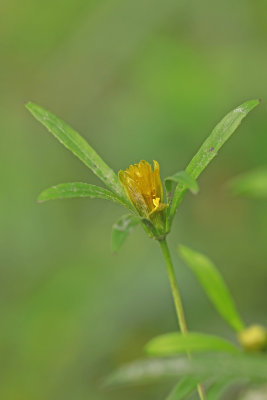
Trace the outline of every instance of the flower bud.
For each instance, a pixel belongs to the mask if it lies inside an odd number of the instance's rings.
[[[153,161],[154,170],[152,170],[151,165],[143,160],[137,164],[131,165],[124,171],[120,170],[118,174],[119,179],[128,197],[140,216],[150,221],[160,234],[165,234],[165,209],[168,205],[163,203],[163,190],[159,172],[159,165],[157,161]]]
[[[261,351],[267,348],[267,332],[265,328],[259,325],[253,325],[249,327],[238,333],[238,338],[239,342],[245,350],[252,351]]]

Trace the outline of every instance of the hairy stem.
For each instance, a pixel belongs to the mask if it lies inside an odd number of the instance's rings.
[[[178,321],[180,329],[182,334],[186,335],[187,331],[187,326],[184,312],[181,297],[179,292],[178,285],[176,280],[173,266],[169,249],[167,243],[166,239],[159,241],[162,250],[166,265],[170,284],[176,311]],[[203,386],[198,383],[197,388],[200,400],[205,400],[205,394]],[[189,359],[191,354],[188,354]]]

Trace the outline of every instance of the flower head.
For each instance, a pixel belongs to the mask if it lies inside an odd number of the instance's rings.
[[[121,183],[128,197],[135,208],[142,217],[153,220],[155,215],[164,210],[167,205],[163,203],[163,190],[159,170],[159,165],[157,161],[153,161],[154,171],[148,162],[142,160],[137,164],[131,165],[124,171],[120,170],[118,175]]]

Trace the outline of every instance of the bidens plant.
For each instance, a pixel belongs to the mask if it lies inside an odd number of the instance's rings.
[[[118,250],[133,226],[141,223],[148,234],[159,241],[163,240],[170,231],[175,213],[185,194],[189,190],[194,194],[198,192],[198,185],[196,180],[207,166],[217,154],[219,150],[235,131],[245,116],[260,103],[258,99],[246,102],[229,113],[216,125],[211,134],[202,145],[185,170],[177,172],[171,176],[165,178],[166,201],[164,201],[163,187],[160,178],[158,162],[153,161],[153,171],[149,162],[141,161],[137,164],[131,165],[125,171],[121,170],[117,174],[109,167],[89,144],[73,129],[67,124],[45,109],[33,103],[29,102],[26,106],[36,119],[44,125],[61,143],[84,163],[105,185],[108,189],[86,183],[77,182],[60,184],[44,190],[37,199],[41,202],[49,200],[78,197],[99,198],[110,200],[127,208],[131,213],[124,216],[113,226],[113,249]]]
[[[206,399],[203,381],[206,386],[208,398],[212,400],[212,393],[216,393],[213,384],[229,384],[229,379],[222,380],[224,371],[229,371],[228,367],[216,372],[213,360],[208,376],[199,372],[192,375],[192,369],[198,360],[191,359],[191,354],[195,352],[222,352],[235,355],[241,352],[241,348],[219,337],[188,331],[182,303],[166,238],[170,231],[175,213],[187,191],[198,193],[198,185],[196,180],[237,128],[243,119],[253,108],[259,104],[259,100],[251,100],[241,105],[226,115],[216,126],[185,169],[165,178],[165,198],[157,160],[153,162],[153,169],[147,161],[142,161],[116,173],[108,166],[88,143],[71,127],[51,113],[36,104],[28,103],[26,107],[60,142],[83,162],[105,184],[106,188],[79,182],[60,184],[47,189],[41,193],[38,199],[41,202],[54,199],[79,197],[100,198],[112,201],[126,208],[129,212],[124,215],[114,224],[112,232],[112,248],[117,251],[135,225],[141,224],[148,235],[159,242],[165,261],[181,333],[171,333],[153,339],[146,347],[146,352],[153,356],[164,357],[184,352],[190,359],[180,374],[182,377],[168,398],[169,400],[182,399],[197,388],[199,399]],[[261,351],[266,348],[267,337],[265,328],[246,328],[236,309],[232,298],[221,276],[209,259],[181,245],[180,254],[196,275],[216,309],[236,333],[240,344],[244,349]],[[131,366],[120,371],[109,380],[109,384],[116,384],[133,382],[152,376],[154,371],[162,371],[162,375],[169,375],[173,372],[179,378],[178,364],[157,360],[156,364],[151,361]],[[204,366],[209,365],[203,361]]]

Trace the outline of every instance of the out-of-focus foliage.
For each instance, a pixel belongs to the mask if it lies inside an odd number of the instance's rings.
[[[147,353],[154,356],[169,356],[175,354],[183,353],[206,352],[212,352],[217,351],[237,353],[237,348],[230,342],[222,338],[212,335],[208,335],[201,333],[189,332],[185,335],[175,332],[173,333],[168,333],[154,338],[147,344],[145,348]]]
[[[142,348],[151,337],[176,330],[176,323],[163,262],[153,242],[138,227],[118,255],[112,255],[110,248],[110,227],[121,215],[121,207],[102,201],[85,199],[37,204],[34,200],[42,190],[60,182],[81,181],[99,184],[97,178],[50,137],[27,113],[23,104],[29,100],[43,105],[78,129],[115,172],[143,159],[160,161],[162,176],[170,176],[178,170],[182,170],[221,117],[246,99],[262,97],[262,105],[253,112],[199,181],[201,190],[197,196],[191,196],[182,204],[173,227],[173,248],[178,240],[202,251],[223,268],[223,276],[228,283],[246,323],[266,324],[266,303],[267,215],[266,204],[229,196],[225,191],[225,184],[231,177],[265,164],[267,143],[266,18],[267,6],[264,1],[224,2],[197,1],[107,0],[95,1],[75,0],[37,2],[12,0],[1,2],[0,44],[1,48],[0,141],[1,164],[0,229],[1,278],[0,283],[1,330],[0,335],[1,370],[0,397],[9,400],[73,400],[125,400],[161,400],[171,389],[164,384],[105,392],[99,388],[100,378],[122,363],[142,356]],[[232,338],[232,333],[214,312],[191,274],[177,257],[175,261],[190,329]]]
[[[242,395],[240,400],[256,400],[254,399],[261,400],[265,400],[267,395],[267,390],[266,385],[263,385],[263,386],[259,388],[255,387],[254,389],[250,390],[244,394]]]
[[[261,167],[261,168],[241,174],[233,179],[229,182],[228,186],[232,194],[240,196],[243,196],[258,199],[267,199],[267,167]]]
[[[237,355],[223,354],[213,354],[195,357],[190,360],[184,357],[174,358],[176,357],[146,360],[139,360],[120,368],[108,377],[104,383],[106,387],[111,387],[123,385],[132,385],[139,382],[146,383],[151,380],[174,378],[184,378],[185,373],[189,377],[201,380],[222,380],[248,379],[252,382],[260,384],[266,381],[266,356],[260,355],[249,356],[244,354]]]
[[[181,400],[187,396],[192,392],[195,390],[196,386],[198,383],[198,379],[189,377],[191,378],[184,378],[179,380],[178,384],[175,385],[175,386],[166,400]]]

